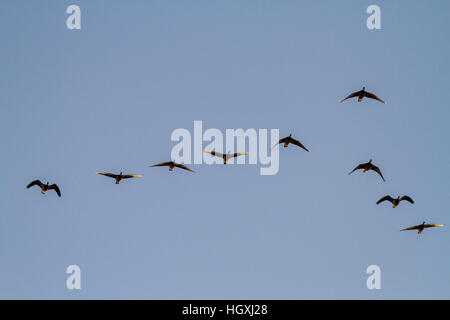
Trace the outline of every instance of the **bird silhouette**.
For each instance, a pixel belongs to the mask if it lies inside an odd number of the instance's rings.
[[[169,167],[169,171],[173,171],[175,167],[177,167],[194,173],[196,172],[192,170],[186,166],[182,164],[177,163],[173,161],[169,161],[171,162],[164,162],[157,164],[149,166],[150,167],[168,166]]]
[[[309,152],[309,150],[299,141],[293,138],[291,133],[290,135],[279,140],[272,148],[272,149],[277,145],[281,143],[285,143],[284,144],[285,149],[291,143],[300,147],[306,151]]]
[[[369,92],[365,91],[365,87],[363,87],[363,89],[359,91],[352,93],[345,98],[340,102],[342,102],[350,98],[354,97],[358,97],[358,102],[361,102],[364,97],[365,97],[377,100],[383,103],[385,103],[384,101],[379,98],[375,95]]]
[[[445,225],[439,224],[425,224],[425,222],[424,220],[422,224],[410,227],[401,230],[399,231],[414,230],[418,230],[418,234],[421,234],[422,232],[425,228],[436,227],[441,227]]]
[[[45,184],[44,184],[39,180],[35,180],[33,181],[27,185],[27,189],[35,185],[38,185],[41,189],[41,193],[44,194],[49,190],[55,190],[59,197],[61,197],[61,193],[59,187],[55,184],[49,185],[49,181]]]
[[[352,170],[349,174],[350,174],[359,169],[363,169],[363,172],[367,172],[370,170],[372,170],[378,173],[385,182],[385,180],[380,169],[376,166],[372,164],[372,158],[370,161],[366,163],[360,164]]]
[[[226,154],[214,151],[209,151],[205,150],[202,152],[209,153],[212,155],[223,159],[224,163],[225,166],[230,158],[241,156],[239,155],[245,155],[249,154],[248,152],[242,153],[234,153],[232,154],[229,152]]]
[[[115,184],[118,184],[122,181],[120,180],[131,178],[142,177],[142,175],[123,175],[121,171],[120,174],[104,173],[100,172],[96,172],[96,174],[102,175],[115,179]]]
[[[399,205],[400,201],[405,200],[413,204],[414,203],[413,199],[406,195],[402,196],[403,197],[398,196],[397,198],[393,198],[389,195],[387,195],[376,202],[377,205],[382,202],[385,201],[389,201],[393,204],[393,208],[395,208]]]

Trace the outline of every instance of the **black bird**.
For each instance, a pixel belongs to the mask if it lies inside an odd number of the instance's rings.
[[[231,154],[229,151],[227,154],[219,153],[221,152],[212,151],[208,151],[204,150],[203,152],[209,153],[212,155],[223,159],[225,166],[230,158],[236,157],[241,155],[245,155],[249,154],[248,152],[242,153],[235,153]]]
[[[361,102],[364,97],[371,98],[379,101],[383,103],[385,103],[384,101],[379,98],[375,95],[369,92],[365,91],[365,87],[363,87],[363,89],[359,91],[352,93],[346,97],[346,98],[341,101],[342,102],[350,98],[354,97],[358,97],[358,102]]]
[[[421,234],[422,232],[425,228],[436,227],[445,226],[441,224],[425,224],[425,222],[424,220],[422,224],[410,227],[401,230],[399,231],[412,230],[418,230],[418,234]]]
[[[272,148],[272,149],[277,145],[281,143],[284,143],[284,146],[285,148],[291,143],[300,147],[308,152],[310,151],[299,141],[293,138],[291,133],[290,135],[284,138],[280,139],[278,143],[275,144]]]
[[[40,180],[36,180],[27,185],[27,188],[29,188],[35,185],[38,185],[41,189],[41,193],[44,194],[49,190],[55,190],[59,197],[61,197],[61,193],[59,187],[55,184],[49,185],[49,181],[45,184],[43,184]]]
[[[395,208],[399,205],[400,201],[405,200],[413,204],[414,203],[413,199],[406,195],[402,196],[403,197],[398,196],[397,198],[393,198],[389,195],[387,195],[376,202],[377,205],[382,202],[388,200],[386,201],[390,201],[393,205],[393,208]]]
[[[359,169],[363,169],[364,171],[362,172],[367,172],[370,170],[372,170],[378,173],[384,181],[386,181],[385,180],[379,168],[376,166],[372,164],[372,158],[370,161],[366,163],[360,164],[352,170],[349,174],[350,174]]]
[[[142,177],[142,175],[123,175],[121,171],[120,174],[117,175],[117,174],[108,173],[96,172],[96,174],[104,175],[105,176],[110,177],[116,180],[115,183],[115,184],[119,184],[120,183],[122,179],[134,178],[138,177]]]
[[[193,172],[194,173],[196,172],[192,170],[186,166],[182,164],[177,163],[173,161],[169,161],[171,162],[164,162],[150,166],[150,167],[167,166],[169,167],[169,171],[173,171],[175,167],[176,167]]]

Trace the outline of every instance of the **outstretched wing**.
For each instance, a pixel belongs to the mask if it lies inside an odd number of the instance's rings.
[[[357,170],[362,169],[365,167],[365,164],[360,164],[352,170],[349,174],[350,174]]]
[[[371,98],[379,101],[385,104],[386,103],[375,95],[369,92],[365,92],[365,96],[369,98]]]
[[[278,144],[286,142],[289,137],[287,137],[280,139],[272,148],[272,149],[276,147],[275,146],[279,145]]]
[[[223,154],[219,152],[213,151],[209,151],[205,150],[202,152],[209,153],[214,156],[221,158],[223,158],[224,154]]]
[[[400,230],[401,231],[411,230],[420,229],[418,228],[422,225],[418,225],[410,227]]]
[[[61,197],[61,193],[59,187],[55,184],[53,184],[49,186],[48,189],[51,190],[49,189],[54,189],[58,195],[60,197]]]
[[[32,181],[32,182],[28,184],[26,188],[29,188],[35,185],[37,185],[42,188],[43,186],[43,185],[40,180],[36,180]]]
[[[194,173],[196,172],[192,170],[186,166],[182,164],[175,164],[175,166],[181,168],[192,172]]]
[[[359,95],[361,91],[357,91],[357,92],[352,93],[342,100],[341,99],[341,103],[346,100],[353,97],[359,96]]]
[[[250,153],[246,152],[244,153],[235,153],[230,156],[232,157],[236,157],[242,155],[246,155]]]
[[[170,166],[171,164],[171,162],[164,162],[157,164],[149,166],[151,167],[166,166]]]
[[[384,182],[385,180],[382,174],[380,169],[378,169],[380,168],[374,165],[371,165],[371,169],[378,173],[381,177],[383,180]]]
[[[425,228],[434,227],[445,226],[441,224],[425,224],[424,226]]]
[[[95,172],[97,173],[95,174],[99,174],[102,175],[116,179],[118,176],[118,175],[110,173]]]
[[[388,200],[386,201],[391,201],[389,202],[393,203],[393,198],[391,196],[387,195],[386,196],[377,201],[376,205],[377,203],[377,205],[382,202]]]
[[[291,138],[291,143],[296,145],[300,147],[308,152],[310,151],[299,141],[295,139]]]
[[[124,179],[133,178],[142,177],[142,175],[123,175],[122,178]]]
[[[414,203],[413,199],[406,195],[405,195],[399,199],[401,200],[405,200],[413,204]]]

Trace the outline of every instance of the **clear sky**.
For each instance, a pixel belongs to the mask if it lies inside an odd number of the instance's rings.
[[[2,1],[0,13],[0,136],[2,177],[0,187],[0,298],[61,299],[180,299],[252,298],[283,299],[450,299],[450,232],[449,59],[449,1],[99,1]],[[193,131],[193,120],[202,120],[204,128],[278,128],[282,137],[291,133],[311,150],[310,154],[294,146],[281,150],[279,174],[261,177],[258,165],[191,165],[198,173],[147,166],[170,159],[172,131],[180,127]],[[73,264],[81,266],[82,290],[66,289],[66,267]],[[66,29],[66,7],[72,3],[81,6],[81,30]],[[35,178],[61,186],[62,198],[51,192],[42,196],[37,187],[28,190],[24,187]],[[373,3],[381,7],[382,30],[368,30],[366,8]],[[364,86],[387,102],[339,100]],[[347,175],[357,164],[371,160],[382,169],[386,183],[374,173]],[[381,266],[381,290],[366,289],[366,269],[370,265]],[[417,202],[413,205],[403,202],[395,210],[387,202],[377,206],[376,201],[384,195],[409,195]],[[98,171],[133,173],[145,176],[115,185],[111,179],[94,174]],[[426,229],[422,235],[398,230],[423,222],[446,224],[443,228]]]

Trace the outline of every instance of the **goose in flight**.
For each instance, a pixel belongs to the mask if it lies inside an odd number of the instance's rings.
[[[383,103],[385,103],[384,101],[379,98],[375,95],[369,92],[365,91],[365,87],[363,87],[363,89],[359,91],[352,93],[346,97],[346,98],[341,101],[342,102],[350,98],[354,97],[358,97],[358,102],[361,102],[364,97],[365,97],[377,100]]]
[[[214,151],[210,151],[204,150],[203,152],[209,153],[212,155],[223,159],[224,163],[225,166],[230,158],[241,156],[239,155],[245,155],[249,154],[248,152],[242,153],[235,153],[231,154],[229,151],[227,154],[223,154],[219,152]]]
[[[400,201],[405,200],[413,204],[414,203],[413,199],[406,195],[402,196],[403,197],[398,196],[397,198],[392,198],[391,196],[387,195],[376,202],[377,205],[382,202],[385,201],[389,201],[393,204],[393,208],[395,208],[399,205]]]
[[[376,166],[372,164],[372,158],[370,161],[366,163],[360,164],[352,170],[349,174],[350,174],[359,169],[363,169],[363,172],[367,172],[370,170],[372,170],[378,173],[385,182],[385,180],[380,169]]]
[[[445,225],[439,224],[425,224],[425,222],[424,220],[422,224],[410,227],[401,230],[399,231],[412,230],[418,230],[418,234],[421,234],[422,232],[425,228],[436,227],[441,227]]]
[[[29,188],[35,185],[38,185],[41,189],[41,193],[44,194],[49,190],[55,190],[59,197],[61,197],[61,193],[59,187],[55,184],[49,185],[49,181],[45,184],[44,184],[39,180],[35,180],[26,186]]]
[[[108,173],[96,172],[96,174],[104,175],[105,176],[115,179],[115,184],[119,184],[120,183],[122,179],[134,178],[138,177],[142,177],[142,175],[123,175],[121,171],[120,174],[117,175],[117,174]]]
[[[167,166],[169,167],[169,171],[173,171],[175,167],[176,167],[193,172],[194,173],[196,172],[192,170],[186,166],[182,164],[177,163],[173,161],[169,161],[171,162],[164,162],[150,166],[150,167]]]
[[[305,151],[310,152],[301,142],[293,138],[291,133],[290,135],[279,140],[279,142],[274,145],[272,149],[277,145],[281,143],[284,143],[284,146],[285,148],[291,143],[300,147],[305,150]]]

